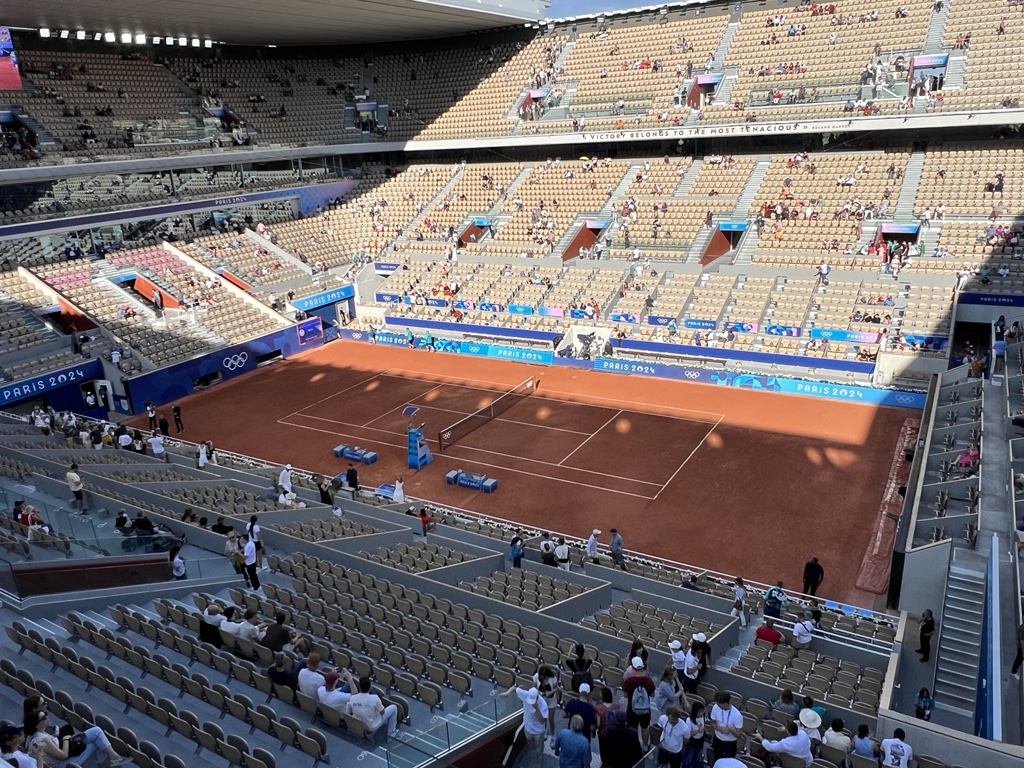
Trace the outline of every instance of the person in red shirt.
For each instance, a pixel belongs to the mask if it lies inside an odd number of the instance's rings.
[[[757,639],[766,641],[777,647],[781,643],[785,643],[784,635],[774,627],[774,622],[772,618],[766,618],[763,624],[757,628],[755,635]]]

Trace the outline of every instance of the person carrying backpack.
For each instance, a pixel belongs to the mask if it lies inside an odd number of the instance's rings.
[[[649,728],[651,720],[651,699],[656,687],[648,672],[644,661],[640,656],[632,657],[631,664],[635,674],[624,680],[623,687],[627,702],[627,725],[631,728],[640,728],[640,737],[645,754],[650,748]]]
[[[517,529],[513,538],[510,543],[510,553],[513,561],[512,566],[515,568],[521,568],[524,551],[523,539]]]
[[[789,600],[787,595],[784,590],[782,581],[778,581],[776,586],[771,587],[765,592],[764,599],[764,606],[763,613],[767,617],[779,618],[783,609]]]

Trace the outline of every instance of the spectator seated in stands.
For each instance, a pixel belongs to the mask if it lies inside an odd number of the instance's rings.
[[[347,669],[343,671],[345,679],[344,685],[338,686],[339,674],[333,671],[326,675],[324,684],[317,689],[317,699],[320,705],[334,710],[340,714],[345,713],[353,694],[357,690],[357,686],[350,673]]]
[[[143,510],[139,510],[134,521],[129,524],[142,545],[148,547],[153,551],[168,551],[176,547],[181,547],[186,541],[186,536],[177,536],[170,531],[155,524],[148,518]]]
[[[247,608],[241,620],[235,621],[233,617],[225,619],[220,626],[221,632],[239,637],[240,639],[255,642],[259,640],[267,630],[266,624],[260,622],[254,610]]]
[[[787,644],[785,637],[779,630],[774,627],[774,620],[771,618],[766,618],[763,624],[756,630],[755,635],[756,639],[765,641],[771,643],[774,647],[780,644]]]
[[[275,657],[274,662],[267,670],[267,675],[274,684],[278,684],[296,690],[298,686],[298,674],[305,666],[302,661],[298,661],[285,652],[278,652]]]
[[[292,651],[295,643],[300,639],[300,635],[291,627],[286,626],[287,614],[280,611],[275,614],[275,624],[268,627],[260,639],[260,644],[277,653],[283,651]]]
[[[961,467],[971,466],[980,459],[980,448],[976,445],[971,445],[968,450],[957,458],[957,465]]]

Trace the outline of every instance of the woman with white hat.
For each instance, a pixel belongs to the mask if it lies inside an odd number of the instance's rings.
[[[800,711],[798,718],[799,729],[808,735],[811,741],[820,743],[822,739],[819,729],[822,722],[821,716],[814,710],[809,708],[805,708]]]

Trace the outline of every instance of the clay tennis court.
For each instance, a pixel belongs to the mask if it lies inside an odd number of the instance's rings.
[[[363,486],[375,486],[403,476],[407,495],[581,537],[617,526],[631,550],[764,581],[782,580],[799,590],[804,561],[816,555],[826,568],[823,596],[872,607],[878,597],[855,587],[867,547],[877,547],[880,510],[905,421],[917,412],[634,376],[538,366],[350,342],[338,342],[214,387],[180,402],[188,440],[213,440],[217,447],[332,475],[342,472],[349,462],[332,457],[332,447],[344,442],[379,452],[379,462],[358,468]],[[441,453],[437,452],[437,433],[532,376],[537,383],[536,391]],[[414,422],[423,424],[436,458],[419,472],[408,470],[404,407],[419,406]],[[445,484],[445,473],[459,467],[498,479],[499,490],[491,495]]]

